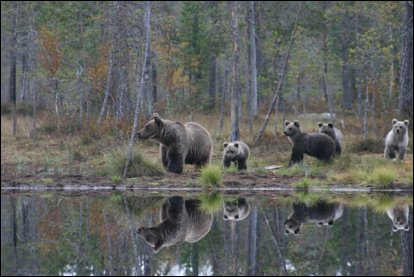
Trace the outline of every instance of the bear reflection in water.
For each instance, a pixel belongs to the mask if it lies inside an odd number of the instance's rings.
[[[314,205],[310,207],[302,203],[293,204],[293,212],[284,223],[285,227],[285,235],[292,234],[298,235],[300,229],[304,223],[311,222],[317,222],[319,226],[325,225],[332,226],[334,222],[342,216],[343,212],[343,204],[336,204],[328,203],[323,201],[319,201]]]
[[[245,198],[239,198],[235,200],[225,200],[223,204],[223,219],[226,220],[230,220],[239,221],[244,219],[249,215],[250,211],[250,205]]]
[[[138,234],[153,248],[155,253],[159,251],[162,247],[176,245],[185,241],[193,243],[203,238],[210,231],[213,220],[213,214],[200,210],[200,200],[186,200],[182,197],[178,196],[174,196],[168,198],[163,204],[160,213],[160,217],[161,223],[155,226],[149,227],[142,227],[138,229]]]
[[[386,211],[388,216],[391,220],[393,224],[393,231],[395,232],[399,230],[402,230],[409,231],[409,218],[409,206],[407,205],[398,205],[393,208],[387,209]]]

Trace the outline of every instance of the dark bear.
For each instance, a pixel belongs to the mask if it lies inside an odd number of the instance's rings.
[[[319,201],[313,206],[309,207],[302,203],[297,203],[293,204],[293,212],[284,223],[285,227],[285,235],[292,234],[298,235],[300,229],[304,223],[311,222],[317,222],[319,226],[327,225],[332,226],[334,222],[342,216],[343,212],[343,204],[336,204],[328,203],[324,201]]]
[[[249,215],[250,211],[250,205],[248,201],[244,198],[239,198],[235,200],[228,200],[224,201],[223,206],[223,219],[227,221],[228,220],[230,220],[239,221],[244,219]]]
[[[409,120],[399,121],[393,118],[392,123],[393,125],[392,130],[389,131],[385,139],[385,144],[384,157],[387,159],[395,159],[398,153],[398,160],[404,160],[406,154],[406,150],[409,142],[408,131]]]
[[[210,231],[213,221],[213,214],[204,212],[200,208],[200,200],[184,200],[184,198],[179,196],[174,196],[169,198],[164,202],[160,211],[160,217],[161,223],[155,226],[149,227],[142,227],[138,229],[138,233],[149,245],[153,247],[156,254],[162,247],[180,244],[185,241],[193,243],[203,238]]]
[[[154,113],[152,119],[140,130],[137,133],[138,138],[143,139],[153,138],[160,142],[160,153],[162,162],[165,169],[170,172],[177,173],[182,173],[184,164],[194,164],[198,168],[209,164],[212,154],[212,141],[209,132],[202,126],[194,122],[190,122],[183,124],[179,122],[174,122],[160,118],[158,114]]]
[[[239,141],[235,141],[233,142],[224,142],[223,147],[224,145],[223,154],[223,163],[224,167],[230,167],[231,163],[232,162],[236,163],[238,168],[238,170],[246,170],[247,168],[247,160],[249,156],[250,153],[249,148],[244,142]]]
[[[303,161],[304,153],[317,158],[317,159],[328,162],[332,161],[335,153],[335,142],[330,137],[325,134],[315,133],[309,134],[302,131],[299,126],[299,122],[295,120],[293,123],[286,121],[284,123],[285,128],[283,133],[290,138],[293,144],[291,158],[288,166]]]
[[[327,135],[332,138],[335,142],[335,146],[336,154],[339,155],[341,154],[342,150],[342,136],[343,136],[341,131],[333,125],[333,123],[324,124],[320,122],[318,123],[319,129],[319,133],[322,133]]]

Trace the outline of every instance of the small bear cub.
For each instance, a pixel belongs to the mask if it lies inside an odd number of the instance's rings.
[[[398,160],[404,160],[408,143],[409,143],[408,130],[409,120],[399,121],[396,119],[392,120],[393,127],[388,133],[385,139],[385,144],[384,157],[387,159],[395,159],[398,153]]]
[[[246,170],[247,168],[247,160],[250,154],[250,152],[249,147],[243,142],[239,141],[236,141],[232,142],[224,142],[223,145],[224,146],[223,153],[223,165],[227,168],[231,166],[231,162],[233,162],[237,164],[238,170]]]

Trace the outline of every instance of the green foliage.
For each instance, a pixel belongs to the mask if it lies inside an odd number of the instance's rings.
[[[387,186],[392,183],[395,179],[396,178],[395,174],[396,173],[387,167],[378,167],[380,168],[376,168],[373,170],[371,179],[375,185],[376,184],[377,184],[381,186]]]
[[[201,209],[206,212],[208,213],[212,213],[217,212],[222,209],[222,205],[224,200],[223,195],[219,192],[213,192],[211,193],[203,193],[199,198],[199,199],[201,203]]]
[[[206,186],[207,187],[217,187],[221,185],[223,174],[222,170],[220,166],[212,165],[205,167],[201,170],[201,173],[199,179],[198,179],[201,184]]]
[[[111,178],[113,182],[117,184],[121,184],[122,182],[122,176],[120,175],[114,175],[116,176],[112,176]]]
[[[306,178],[303,178],[293,184],[295,187],[295,189],[303,190],[307,191],[309,188],[312,182],[310,179],[305,177]]]
[[[147,157],[142,156],[140,153],[134,152],[128,170],[127,177],[150,176],[161,176],[165,174],[163,170],[158,163],[153,161]],[[111,175],[114,176],[118,175],[122,176],[127,156],[127,148],[119,148],[108,153],[104,155],[105,167],[99,170],[98,174],[105,176]]]

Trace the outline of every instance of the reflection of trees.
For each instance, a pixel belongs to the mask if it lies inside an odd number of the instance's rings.
[[[54,275],[66,273],[105,275],[130,275],[171,274],[178,265],[180,271],[192,275],[210,273],[217,275],[282,275],[286,273],[281,265],[284,260],[288,275],[308,275],[317,273],[327,275],[367,275],[371,274],[386,275],[412,275],[412,208],[410,208],[410,231],[392,232],[390,220],[385,213],[376,213],[365,207],[345,207],[343,215],[331,228],[319,227],[314,224],[306,224],[298,236],[285,236],[283,223],[291,211],[291,207],[278,204],[269,204],[260,200],[251,201],[250,219],[232,223],[222,220],[221,209],[216,215],[211,230],[206,237],[194,244],[183,244],[167,248],[154,256],[144,241],[136,238],[136,226],[151,225],[159,221],[159,207],[164,197],[148,197],[131,194],[104,196],[88,196],[66,197],[50,194],[30,198],[23,195],[2,195],[1,207],[2,223],[1,271],[2,275],[30,274],[37,275],[43,274]],[[278,254],[275,239],[282,255]]]

